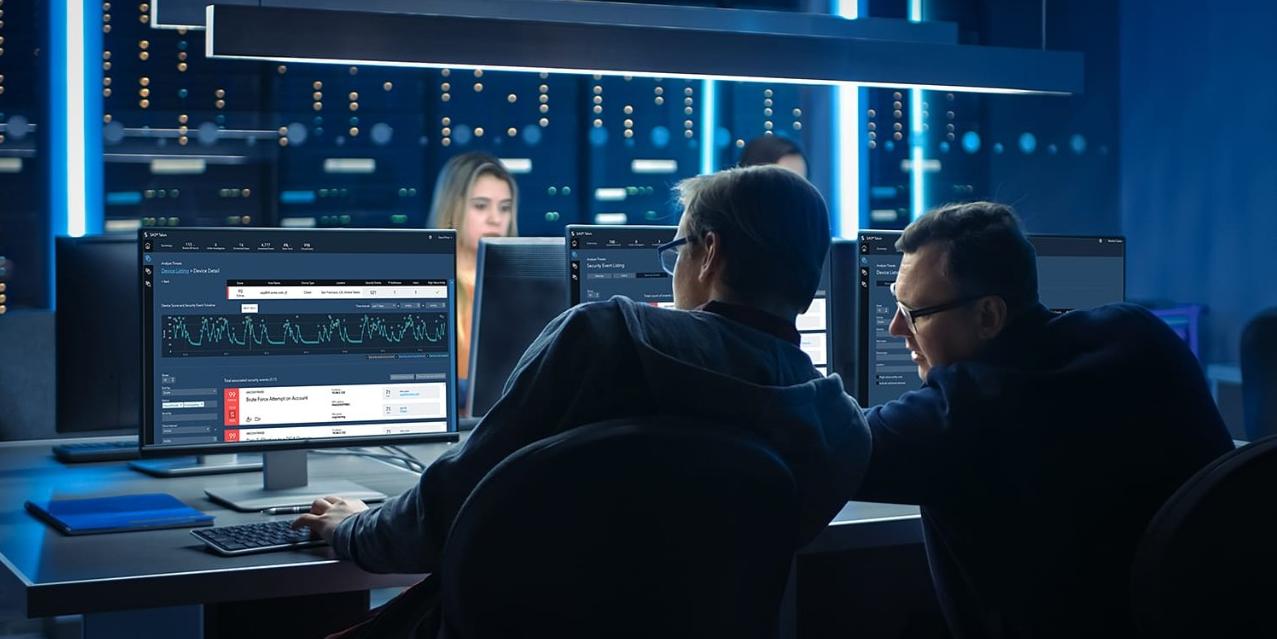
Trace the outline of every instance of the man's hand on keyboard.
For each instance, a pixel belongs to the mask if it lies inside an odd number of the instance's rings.
[[[357,499],[345,499],[333,496],[327,496],[313,501],[310,513],[302,515],[292,524],[293,528],[309,527],[312,533],[331,543],[335,529],[340,522],[349,516],[368,509],[365,503]]]

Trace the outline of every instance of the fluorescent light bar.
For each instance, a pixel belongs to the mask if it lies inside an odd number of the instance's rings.
[[[678,169],[678,164],[677,160],[669,159],[636,159],[631,161],[631,172],[638,174],[670,174],[677,173]],[[706,158],[702,147],[701,168],[701,173],[713,172],[712,153],[709,159],[709,169],[706,168]],[[702,131],[702,143],[704,143],[704,134]]]
[[[595,188],[595,199],[599,201],[606,201],[610,202],[626,200],[627,192],[625,188],[605,187]]]
[[[531,172],[534,164],[530,158],[499,158],[500,163],[512,174],[527,174]]]
[[[602,225],[623,225],[627,223],[628,219],[627,213],[598,213],[594,216],[595,224]]]
[[[942,167],[941,160],[934,158],[923,159],[920,165],[922,172],[931,173],[939,172]],[[900,167],[903,172],[912,172],[915,165],[912,159],[901,160]]]
[[[120,220],[105,220],[104,228],[106,233],[130,233],[135,232],[141,228],[141,219],[122,219]]]
[[[207,164],[204,159],[194,158],[170,158],[166,159],[154,159],[150,161],[150,172],[155,175],[198,175],[206,172]]]
[[[717,126],[716,122],[717,116],[717,87],[716,80],[706,80],[702,81],[700,129],[700,174],[707,174],[715,172],[717,163],[715,159],[716,147],[714,143]],[[676,172],[678,164],[674,161]]]
[[[332,174],[370,174],[375,172],[376,168],[376,162],[374,158],[327,158],[324,162],[323,169],[325,173]]]
[[[85,70],[85,30],[84,9],[86,3],[81,0],[53,0],[57,2],[65,2],[65,20],[67,37],[65,43],[65,128],[66,154],[65,158],[66,178],[67,234],[72,237],[81,237],[87,232],[86,207],[86,161],[84,141],[86,137]]]

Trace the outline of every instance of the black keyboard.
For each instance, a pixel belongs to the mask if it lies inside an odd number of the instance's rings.
[[[190,532],[216,552],[223,555],[235,555],[318,546],[326,543],[321,538],[312,538],[308,528],[293,530],[290,526],[292,519],[259,523],[195,529]]]
[[[55,445],[51,448],[56,458],[65,463],[73,463],[107,461],[128,460],[140,458],[137,439],[122,440],[91,442],[73,442]]]

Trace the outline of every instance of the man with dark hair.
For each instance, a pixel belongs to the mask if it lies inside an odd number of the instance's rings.
[[[926,545],[936,588],[949,625],[957,638],[1127,636],[1134,634],[1127,594],[1133,552],[1153,514],[1188,477],[1232,446],[1198,364],[1184,343],[1160,320],[1137,306],[1118,304],[1057,315],[1038,303],[1035,255],[1011,209],[991,202],[942,206],[907,227],[897,245],[904,254],[893,292],[899,305],[889,330],[906,341],[924,384],[921,389],[865,412],[874,441],[869,470],[856,498],[921,505]]]
[[[800,348],[795,319],[811,305],[830,240],[827,209],[819,193],[805,179],[779,167],[755,167],[690,178],[678,186],[685,210],[675,239],[661,248],[661,261],[672,276],[676,310],[657,308],[621,297],[577,306],[552,321],[522,357],[500,398],[465,442],[430,465],[416,487],[373,510],[356,501],[333,498],[318,501],[299,521],[331,541],[336,553],[373,572],[425,572],[437,569],[450,525],[473,488],[504,458],[526,445],[582,425],[623,417],[665,415],[698,418],[764,434],[795,475],[800,497],[799,535],[805,542],[813,538],[843,506],[861,478],[871,445],[862,413],[837,376],[823,377]]]
[[[774,164],[790,170],[802,176],[807,178],[808,169],[806,157],[797,142],[784,136],[775,134],[764,134],[752,139],[744,146],[739,162],[740,167],[767,165]]]

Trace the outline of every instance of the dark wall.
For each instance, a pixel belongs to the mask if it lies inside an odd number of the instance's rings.
[[[1129,239],[1128,288],[1129,296],[1205,303],[1210,307],[1202,355],[1209,361],[1237,361],[1239,335],[1245,321],[1263,307],[1277,306],[1277,162],[1277,74],[1271,66],[1277,58],[1277,3],[1259,2],[1200,3],[1183,0],[1123,0],[1121,7],[1121,195],[1122,229]]]
[[[1045,46],[1049,49],[1081,52],[1084,56],[1085,87],[1083,93],[1067,96],[982,95],[958,94],[956,101],[944,101],[934,92],[931,130],[943,168],[929,179],[928,206],[955,200],[990,199],[1015,205],[1030,232],[1064,234],[1115,234],[1120,232],[1118,111],[1120,99],[1118,64],[1119,8],[1110,0],[1055,0],[1045,3],[1016,0],[932,0],[923,2],[925,19],[958,23],[963,44],[1033,49]],[[956,124],[956,138],[946,146],[943,136],[945,122]],[[975,133],[978,148],[967,148],[963,141]],[[957,117],[939,120],[941,105]],[[879,0],[879,4],[902,7],[905,3]]]
[[[1053,0],[1047,3],[1046,47],[1084,53],[1085,88],[1082,94],[1067,96],[990,96],[986,113],[990,140],[1004,144],[1005,152],[991,156],[989,178],[990,196],[1017,206],[1030,232],[1068,234],[1116,234],[1120,229],[1118,116],[1120,89],[1117,68],[1118,46],[1118,10],[1111,0]],[[1041,46],[1041,3],[998,1],[983,3],[989,8],[986,20],[987,44],[1030,48]],[[1032,137],[1032,151],[1021,145]]]

